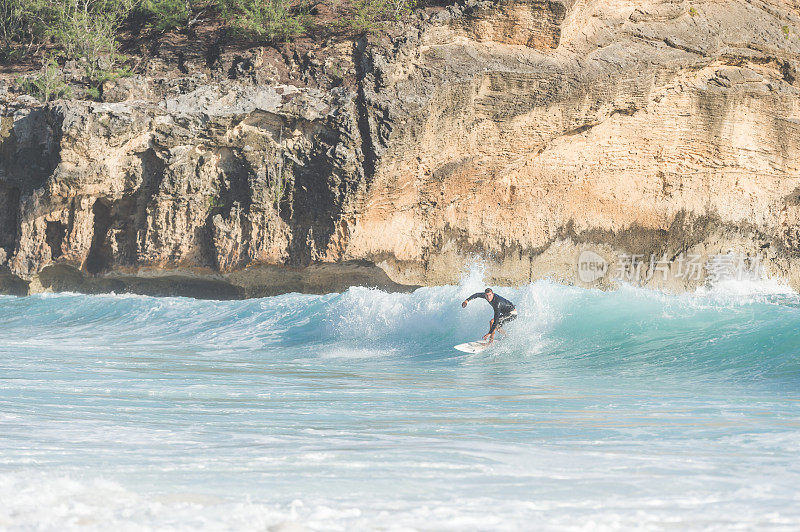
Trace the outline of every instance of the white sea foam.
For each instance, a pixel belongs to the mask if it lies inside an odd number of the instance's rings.
[[[757,298],[767,296],[797,296],[798,294],[783,279],[769,278],[770,279],[748,280],[739,280],[733,279],[720,281],[710,286],[704,286],[697,289],[695,293],[700,296],[721,298],[732,297],[750,297]]]
[[[580,500],[569,499],[510,497],[499,500],[484,496],[460,497],[444,502],[435,496],[411,503],[399,500],[341,502],[333,500],[306,501],[299,499],[277,504],[244,500],[238,501],[195,493],[182,493],[142,495],[113,482],[101,479],[77,479],[69,477],[19,473],[0,475],[0,527],[10,530],[232,530],[275,531],[382,530],[403,531],[426,530],[515,530],[535,528],[539,530],[590,530],[677,529],[688,530],[765,528],[790,531],[798,522],[798,510],[789,506],[757,512],[736,504],[749,499],[768,501],[778,495],[768,486],[757,484],[740,488],[734,499],[721,495],[703,494],[690,489],[684,494],[652,497],[645,493],[623,497],[611,493],[590,495]]]

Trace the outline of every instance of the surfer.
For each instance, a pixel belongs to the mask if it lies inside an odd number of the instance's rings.
[[[489,337],[489,344],[493,343],[495,330],[500,330],[505,336],[506,332],[501,328],[503,324],[514,320],[517,316],[517,312],[515,306],[508,300],[498,295],[494,294],[491,288],[486,288],[483,293],[478,292],[467,298],[462,304],[462,308],[466,307],[469,301],[478,298],[485,298],[494,309],[494,316],[489,323],[490,327],[489,332],[483,336],[484,341]]]

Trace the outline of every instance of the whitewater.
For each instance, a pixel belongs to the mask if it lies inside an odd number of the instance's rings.
[[[480,272],[472,272],[458,286],[426,287],[405,295],[357,287],[340,294],[279,296],[238,302],[119,295],[44,294],[21,298],[0,296],[0,530],[485,530],[750,529],[795,530],[800,528],[800,296],[776,283],[736,284],[678,296],[626,286],[608,293],[541,281],[519,288],[494,288],[517,305],[521,316],[507,327],[509,336],[486,352],[469,355],[452,350],[454,344],[477,339],[486,332],[492,309],[481,300],[461,309],[463,298],[484,288]]]

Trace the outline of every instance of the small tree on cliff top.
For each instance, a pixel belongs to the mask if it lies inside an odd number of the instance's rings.
[[[25,93],[34,96],[43,102],[47,103],[55,99],[63,97],[69,97],[71,94],[71,90],[64,80],[64,75],[57,63],[53,58],[46,58],[43,62],[39,72],[35,74],[22,77],[17,80],[20,87]]]
[[[349,30],[358,33],[372,32],[381,28],[384,22],[398,21],[410,13],[417,4],[417,0],[353,0],[340,8],[343,15],[339,24]]]
[[[238,33],[254,38],[270,41],[290,39],[306,31],[311,24],[311,16],[306,4],[294,5],[292,0],[218,0],[224,17],[231,21],[232,28]]]

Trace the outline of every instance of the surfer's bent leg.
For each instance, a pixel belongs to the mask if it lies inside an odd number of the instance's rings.
[[[498,324],[497,329],[505,335],[507,334],[502,328],[503,325],[512,321],[517,318],[517,314],[516,310],[513,310],[508,314],[503,315],[498,318]]]

